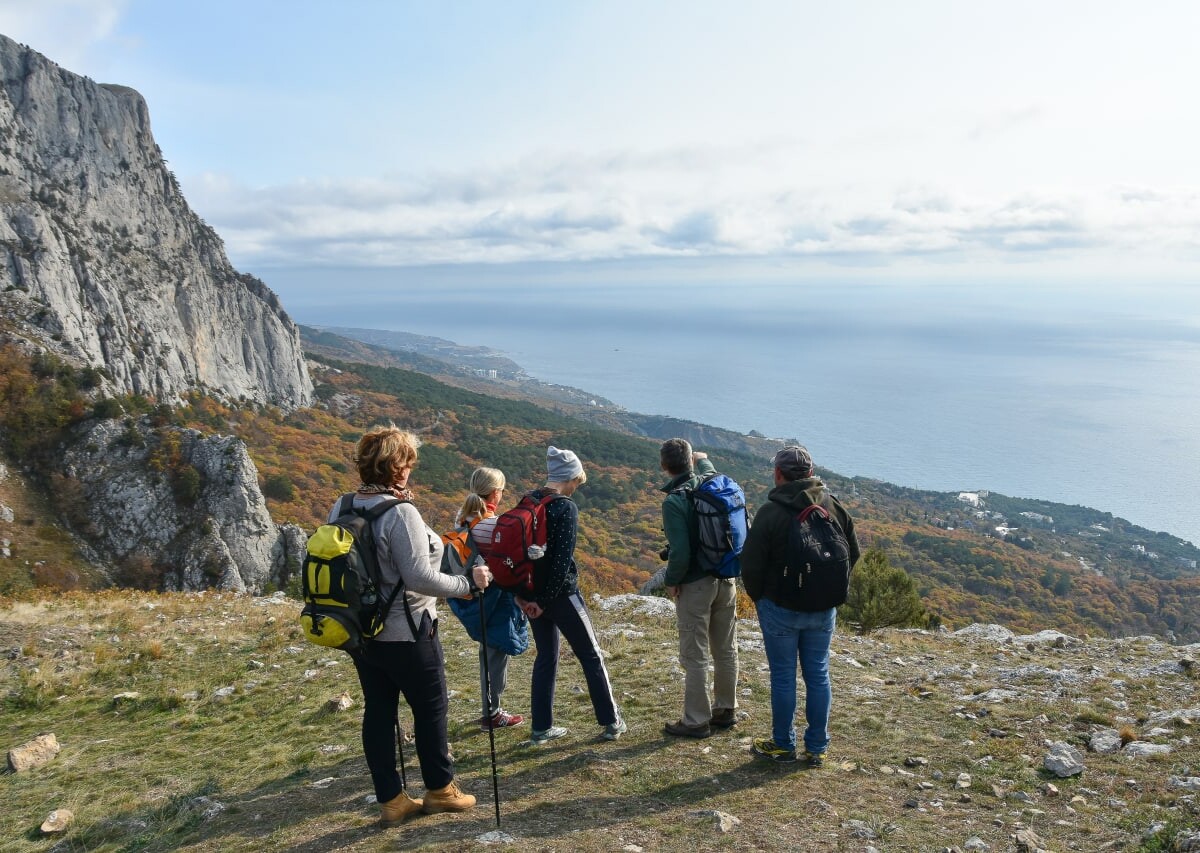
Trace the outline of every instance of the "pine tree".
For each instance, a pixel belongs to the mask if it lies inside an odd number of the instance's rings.
[[[840,608],[839,618],[856,628],[860,636],[885,627],[909,627],[925,624],[927,616],[914,582],[902,568],[891,566],[886,553],[877,547],[867,550],[852,572],[847,602]]]

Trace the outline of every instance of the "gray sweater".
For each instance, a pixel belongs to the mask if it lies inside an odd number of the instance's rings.
[[[428,613],[431,619],[437,619],[436,597],[462,597],[470,594],[470,583],[466,577],[441,574],[440,569],[443,547],[440,536],[428,527],[413,504],[404,503],[392,508],[376,521],[374,527],[378,557],[384,584],[382,592],[385,598],[391,595],[398,577],[402,579],[413,621],[419,626],[424,614]],[[415,639],[405,616],[402,598],[398,596],[391,608],[383,630],[375,639],[384,641],[411,641]],[[353,502],[355,507],[370,508],[385,499],[387,495],[356,495]],[[330,512],[330,521],[337,517],[338,504]]]

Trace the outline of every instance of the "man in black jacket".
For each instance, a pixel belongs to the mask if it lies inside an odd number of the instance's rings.
[[[804,447],[795,445],[779,450],[774,459],[774,487],[766,504],[757,512],[741,556],[742,574],[746,592],[756,605],[770,669],[772,712],[772,737],[755,739],[752,750],[762,757],[779,762],[796,762],[796,735],[794,725],[796,705],[796,671],[798,659],[805,684],[805,708],[804,759],[812,768],[823,765],[829,742],[828,723],[832,696],[829,675],[830,644],[836,621],[836,606],[814,611],[796,609],[796,602],[784,583],[789,536],[794,518],[809,505],[821,506],[842,531],[847,542],[851,567],[861,556],[852,518],[814,473],[812,458]]]

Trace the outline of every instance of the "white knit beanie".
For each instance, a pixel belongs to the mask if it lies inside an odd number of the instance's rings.
[[[566,482],[574,479],[583,474],[583,465],[575,453],[569,450],[561,450],[553,446],[549,446],[547,452],[547,481],[555,483]]]

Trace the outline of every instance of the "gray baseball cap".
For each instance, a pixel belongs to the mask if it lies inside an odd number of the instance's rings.
[[[782,449],[775,454],[773,462],[775,467],[785,474],[793,476],[804,477],[813,476],[813,462],[811,456],[805,447],[798,445],[790,445]]]

